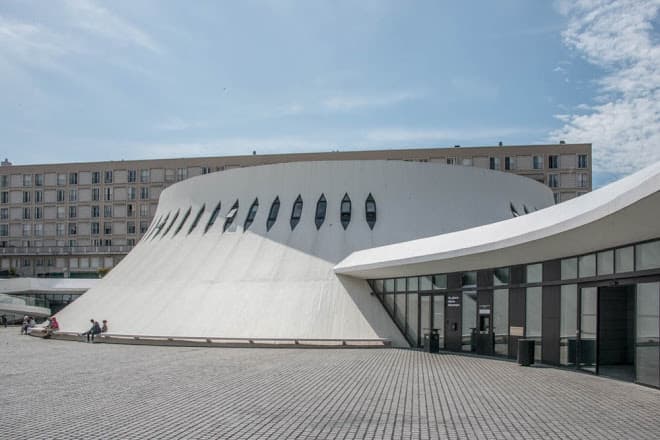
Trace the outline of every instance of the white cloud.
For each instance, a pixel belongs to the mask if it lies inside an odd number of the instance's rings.
[[[569,142],[592,142],[594,151],[594,171],[598,173],[626,174],[660,159],[660,46],[654,35],[653,22],[660,9],[660,0],[624,0],[620,1],[600,0],[564,0],[559,3],[560,12],[568,17],[568,26],[563,35],[565,44],[574,49],[591,63],[604,69],[606,73],[598,82],[601,94],[593,99],[597,104],[592,106],[580,105],[577,109],[583,113],[557,116],[565,125],[549,134],[552,139],[564,139]]]
[[[421,92],[402,91],[398,92],[384,94],[367,96],[345,95],[333,96],[323,100],[322,104],[324,108],[334,111],[348,111],[362,108],[385,107],[398,104],[402,102],[417,99],[422,97]]]

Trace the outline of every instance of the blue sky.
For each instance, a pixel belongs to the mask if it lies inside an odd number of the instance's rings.
[[[609,1],[601,0],[553,1],[504,0],[498,1],[295,1],[291,0],[235,1],[23,1],[3,0],[0,4],[0,122],[2,154],[15,163],[28,163],[240,154],[409,147],[545,143],[559,141],[593,143],[596,186],[660,159],[660,36],[658,32],[660,0]]]

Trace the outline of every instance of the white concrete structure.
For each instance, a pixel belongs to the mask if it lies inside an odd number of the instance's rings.
[[[335,266],[336,273],[369,279],[474,270],[549,260],[660,238],[660,162],[636,173],[583,196],[545,209],[512,219],[446,234],[357,251]]]
[[[231,170],[192,178],[163,190],[153,224],[132,252],[96,286],[57,315],[64,331],[86,331],[89,319],[109,319],[111,332],[122,334],[252,338],[363,339],[387,338],[400,347],[409,345],[363,279],[336,275],[334,266],[355,251],[428,237],[503,220],[554,204],[552,192],[544,185],[519,176],[475,168],[397,161],[329,161],[278,164]],[[350,221],[345,228],[340,220],[341,203],[346,194],[351,200]],[[366,220],[366,201],[371,193],[376,205],[376,219],[372,229]],[[317,203],[323,194],[328,205],[320,227],[316,221]],[[304,201],[299,222],[292,228],[291,220],[298,195]],[[276,198],[280,201],[277,219],[269,230],[267,219]],[[251,225],[244,227],[255,200],[259,204]],[[206,229],[217,205],[221,203],[218,218]],[[229,218],[234,221],[223,231]]]

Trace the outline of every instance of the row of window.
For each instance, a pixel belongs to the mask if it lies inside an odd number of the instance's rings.
[[[56,190],[56,198],[57,202],[78,202],[78,189],[62,190]],[[43,203],[44,199],[43,191],[22,191],[22,203]],[[137,200],[138,196],[138,187],[128,187],[126,190],[128,200]],[[149,199],[150,195],[149,187],[139,187],[139,199],[144,200]],[[103,189],[103,199],[111,202],[113,194],[113,188],[107,187]],[[91,200],[96,201],[101,200],[101,188],[92,188],[91,193]],[[4,191],[0,193],[0,203],[5,204],[10,203],[9,192]]]
[[[154,224],[153,230],[146,236],[152,239],[157,237],[163,231],[162,237],[166,236],[179,217],[180,210],[177,210],[170,220],[171,212],[161,216]],[[340,205],[340,222],[343,228],[347,228],[351,220],[352,210],[352,203],[349,196],[345,193]],[[327,200],[323,193],[316,202],[315,219],[315,224],[318,231],[326,219]],[[376,221],[376,202],[370,193],[365,201],[365,219],[371,230],[374,226]],[[303,210],[303,199],[299,194],[292,206],[290,221],[291,230],[295,229],[301,219]],[[266,222],[266,230],[270,230],[277,220],[280,209],[280,200],[277,196],[271,204]],[[223,232],[227,230],[235,221],[239,208],[239,201],[236,200],[225,217],[225,221],[223,225]],[[259,206],[259,202],[256,198],[249,208],[243,226],[244,231],[250,227],[256,216]],[[204,233],[206,233],[216,221],[221,209],[221,202],[218,202],[205,227]],[[196,214],[188,230],[188,235],[195,229],[207,206],[203,205]],[[182,217],[173,235],[177,235],[183,227],[192,212],[190,206]]]
[[[576,157],[572,157],[570,163],[565,164],[564,168],[571,169],[569,168],[588,169],[588,154],[578,154]],[[557,169],[562,168],[560,155],[549,155],[547,159],[547,169]],[[504,159],[504,170],[511,171],[518,169],[518,159],[514,156],[506,156]],[[544,169],[544,157],[540,155],[531,157],[531,168],[537,170]],[[500,157],[488,157],[488,167],[492,170],[502,170]],[[460,164],[464,166],[474,166],[474,159],[469,157],[461,159]],[[446,163],[450,165],[455,165],[459,163],[456,158],[451,157],[446,159]]]
[[[54,247],[58,248],[65,247],[73,248],[78,247],[84,247],[82,248],[93,247],[126,246],[130,247],[135,246],[137,238],[113,239],[105,237],[103,238],[93,238],[87,241],[83,236],[80,241],[73,239],[64,240],[62,239],[41,241],[43,240],[22,240],[19,242],[9,242],[4,240],[0,240],[0,248],[14,247],[31,248],[50,248]],[[83,252],[87,252],[87,250],[83,250]],[[131,249],[124,249],[127,251]]]
[[[55,223],[54,235],[58,236],[73,235],[79,235],[79,223],[71,222],[69,223]],[[113,222],[90,222],[90,235],[98,235],[102,233],[105,235],[113,235]],[[22,236],[44,236],[44,223],[25,223],[21,225],[22,227]],[[126,225],[126,234],[131,235],[138,233],[138,229],[135,225],[139,226],[139,233],[142,234],[148,230],[149,221],[129,221],[125,223]],[[9,224],[0,224],[0,237],[9,237]]]
[[[588,174],[584,173],[577,173],[577,174],[569,176],[569,178],[565,183],[565,186],[571,187],[582,188],[588,188]],[[560,174],[548,174],[547,179],[547,185],[552,188],[559,188],[562,178],[560,181]],[[570,178],[570,177],[575,176],[575,182],[573,183]]]
[[[66,206],[52,206],[56,211],[56,219],[71,218],[78,218],[79,209],[83,206],[74,206],[68,206],[68,211]],[[44,208],[40,207],[24,207],[22,211],[21,219],[26,220],[33,219],[39,219],[43,218],[43,212]],[[101,205],[91,205],[89,208],[91,218],[96,218],[101,217]],[[150,213],[150,205],[139,205],[139,217],[149,217]],[[126,211],[125,217],[132,217],[136,216],[136,211],[134,203],[125,205]],[[103,217],[113,217],[113,205],[103,205]],[[0,208],[0,220],[9,220],[9,208]]]

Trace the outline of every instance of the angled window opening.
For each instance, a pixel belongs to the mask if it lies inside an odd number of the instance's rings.
[[[191,206],[190,206],[185,213],[181,221],[175,230],[173,237],[177,235],[180,231],[184,225],[190,215],[192,208]]]
[[[154,235],[150,238],[153,240],[158,236],[165,226],[168,220],[171,213],[172,212],[168,212],[165,216],[165,217],[158,225],[155,230],[155,231]]]
[[[528,214],[530,212],[526,205],[524,203],[523,206],[523,210],[525,214]]]
[[[230,227],[234,220],[238,211],[239,206],[239,202],[237,199],[236,201],[228,213],[226,217],[225,222],[223,228],[223,232],[224,232]]]
[[[510,202],[510,209],[513,216],[513,217],[517,217],[521,215],[519,213],[512,202]]]
[[[280,205],[279,197],[276,197],[271,206],[270,209],[267,221],[267,230],[268,232],[275,223],[276,222],[279,211]]]
[[[365,204],[366,220],[371,230],[373,230],[377,218],[376,213],[376,203],[371,193],[370,193],[366,199]]]
[[[167,235],[173,226],[177,219],[179,215],[180,211],[178,208],[175,214],[167,227],[164,232],[161,236],[161,239]]]
[[[325,219],[327,207],[327,201],[324,195],[322,194],[317,202],[316,208],[315,219],[315,223],[317,230],[319,230]]]
[[[340,213],[340,217],[341,223],[345,231],[351,219],[351,212],[352,210],[351,201],[347,193],[346,193],[343,198],[341,202]]]
[[[196,227],[199,221],[205,210],[205,204],[203,204],[193,220],[193,221],[189,229],[187,234],[190,234]]]
[[[163,218],[163,214],[162,214],[157,218],[159,219],[154,220],[148,229],[143,236],[144,239],[147,239],[151,237],[151,236],[157,228],[160,223],[161,219]]]
[[[292,230],[294,230],[300,220],[302,213],[303,201],[300,195],[296,199],[293,206],[290,221],[290,225]]]
[[[212,227],[215,222],[220,212],[221,208],[221,202],[219,201],[211,215],[204,230],[204,234],[205,233]]]
[[[244,231],[248,229],[253,222],[258,210],[259,205],[258,198],[255,198],[255,199],[248,212],[248,214],[244,223]]]

